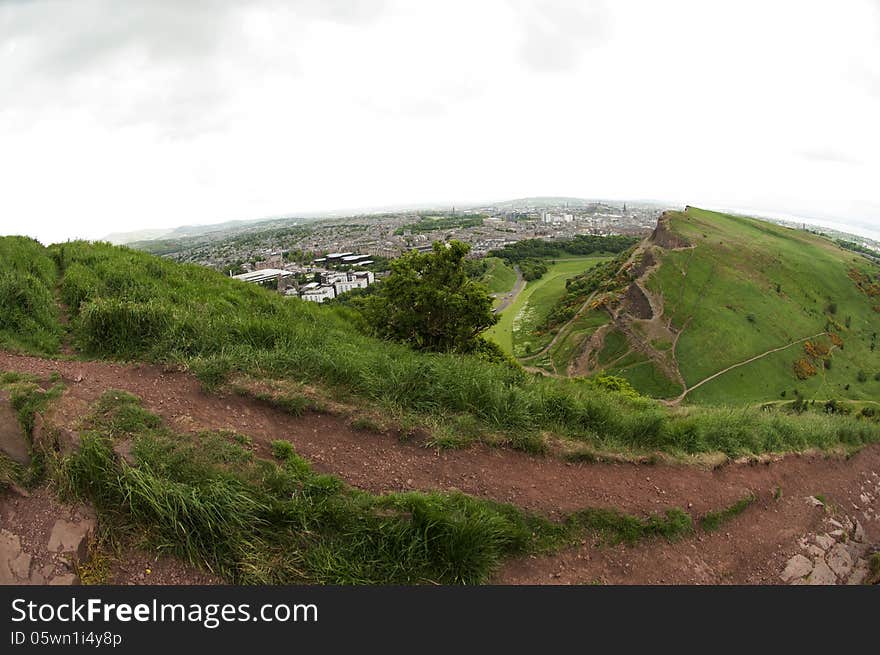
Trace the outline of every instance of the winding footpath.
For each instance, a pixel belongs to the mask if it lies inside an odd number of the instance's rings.
[[[680,404],[683,399],[691,392],[703,385],[736,368],[746,365],[775,353],[782,351],[811,339],[817,338],[826,334],[824,331],[815,335],[809,336],[792,342],[783,346],[772,349],[743,361],[732,365],[704,379],[688,388],[679,396],[673,400],[664,401],[666,405],[674,406]]]
[[[760,499],[718,536],[698,534],[676,545],[663,541],[622,551],[590,548],[591,557],[615,557],[632,566],[633,558],[694,548],[713,571],[712,580],[755,581],[774,581],[778,575],[776,557],[788,556],[796,546],[796,536],[814,528],[819,515],[802,500],[820,493],[839,506],[859,503],[859,486],[865,473],[880,472],[880,445],[869,446],[848,459],[814,454],[788,456],[766,464],[731,463],[717,468],[666,464],[640,465],[625,463],[571,463],[552,456],[534,456],[502,448],[491,448],[479,445],[459,450],[434,450],[417,441],[402,441],[396,432],[378,434],[352,428],[349,415],[309,413],[297,418],[258,401],[236,395],[206,394],[192,375],[151,365],[45,359],[0,352],[0,371],[15,371],[45,376],[59,372],[66,389],[52,407],[53,419],[72,429],[97,398],[108,389],[121,389],[141,397],[148,409],[162,416],[171,427],[182,432],[225,429],[252,436],[258,455],[268,456],[271,440],[285,439],[320,472],[334,474],[352,486],[377,493],[411,490],[454,490],[518,506],[556,519],[585,507],[611,508],[643,516],[678,506],[697,517],[729,506],[751,493]],[[547,582],[546,571],[564,561],[572,568],[579,561],[584,567],[568,581],[585,581],[598,570],[571,550],[556,555],[511,562],[498,575],[498,581]],[[674,567],[654,567],[671,581],[689,581],[692,569],[685,559],[677,559]],[[880,522],[864,521],[870,538],[880,542]],[[617,576],[606,571],[598,576],[609,582]],[[870,509],[880,518],[880,500]],[[709,547],[720,539],[717,552]],[[723,563],[735,555],[736,562]]]
[[[516,266],[515,269],[517,276],[515,283],[511,291],[504,294],[496,294],[493,296],[503,295],[504,300],[492,311],[496,314],[499,314],[515,301],[519,295],[525,288],[526,282],[518,266]]]

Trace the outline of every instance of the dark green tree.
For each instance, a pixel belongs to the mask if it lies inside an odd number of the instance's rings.
[[[364,299],[361,308],[371,330],[378,336],[405,343],[418,350],[467,353],[479,350],[485,345],[479,334],[498,320],[492,312],[492,301],[487,288],[467,275],[465,259],[470,247],[463,242],[453,241],[449,243],[434,242],[433,252],[423,253],[412,251],[392,262],[390,275],[377,289],[374,294]]]

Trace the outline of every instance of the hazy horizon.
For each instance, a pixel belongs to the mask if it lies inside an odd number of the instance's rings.
[[[502,0],[407,3],[400,0],[272,0],[203,2],[83,0],[0,0],[0,180],[0,233],[25,233],[47,242],[133,231],[362,207],[415,205],[436,197],[457,204],[543,195],[617,199],[660,198],[673,205],[750,209],[763,214],[839,223],[862,235],[880,237],[880,129],[880,4],[877,0],[811,1],[701,3],[695,0],[647,1]]]

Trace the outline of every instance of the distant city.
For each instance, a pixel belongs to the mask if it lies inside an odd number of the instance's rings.
[[[179,228],[128,245],[183,262],[210,267],[241,280],[273,287],[284,294],[323,304],[354,289],[366,288],[388,269],[388,261],[410,250],[430,251],[436,241],[458,240],[471,245],[471,258],[480,258],[495,250],[524,239],[564,239],[579,235],[648,235],[663,211],[674,207],[657,203],[537,197],[501,202],[488,205],[393,211],[326,218],[290,217],[251,221],[236,221],[213,226]],[[790,227],[815,231],[840,241],[856,244],[863,253],[880,252],[880,242],[827,228],[812,227],[789,219],[767,219]],[[121,242],[127,235],[114,235]],[[133,233],[139,238],[148,233]]]
[[[167,234],[159,238],[134,242],[129,245],[183,262],[207,266],[246,281],[277,287],[283,293],[316,302],[324,302],[354,289],[368,287],[387,267],[387,261],[411,250],[429,251],[436,241],[458,240],[470,244],[472,258],[483,257],[490,251],[524,239],[562,239],[584,234],[649,234],[666,205],[645,203],[593,201],[572,198],[528,198],[483,206],[451,207],[368,214],[324,219],[290,218],[206,227],[204,234],[195,234],[193,227],[177,238]]]

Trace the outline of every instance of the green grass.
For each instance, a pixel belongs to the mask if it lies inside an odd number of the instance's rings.
[[[574,514],[567,520],[570,524],[597,534],[606,542],[613,544],[621,543],[634,544],[645,539],[660,537],[670,540],[678,539],[688,535],[694,530],[691,516],[682,510],[675,508],[666,511],[663,515],[656,515],[645,518],[634,517],[614,510],[602,509],[587,509]]]
[[[870,556],[869,563],[869,575],[865,583],[874,585],[880,584],[880,553],[875,553]]]
[[[555,370],[561,374],[565,373],[569,365],[582,351],[588,340],[598,328],[608,323],[610,319],[606,313],[598,310],[588,310],[573,320],[570,326],[550,349],[549,353]]]
[[[717,531],[724,524],[740,514],[747,508],[756,501],[757,497],[753,494],[749,494],[732,505],[722,510],[710,512],[701,518],[700,523],[701,528],[707,532]]]
[[[0,377],[0,388],[8,391],[11,404],[16,413],[19,423],[27,435],[31,436],[33,432],[36,414],[44,410],[50,402],[60,396],[65,386],[56,380],[59,379],[54,376],[45,382],[36,376],[14,372],[1,372]],[[40,384],[45,384],[48,388],[44,389]]]
[[[727,373],[689,394],[688,402],[708,404],[753,403],[777,399],[782,391],[798,388],[806,397],[864,399],[880,397],[880,381],[873,377],[880,369],[880,350],[870,348],[873,337],[880,329],[880,314],[874,308],[880,301],[860,291],[847,272],[854,267],[873,276],[880,275],[879,267],[817,235],[759,221],[690,208],[687,212],[673,213],[669,227],[697,247],[663,254],[662,264],[648,282],[648,288],[663,295],[666,313],[678,329],[688,323],[677,345],[677,358],[684,377],[689,386],[731,365],[767,351],[824,331],[830,317],[841,325],[834,328],[844,341],[844,348],[833,351],[833,367],[803,382],[794,376],[793,362],[805,355],[801,344]],[[858,381],[859,370],[867,372],[867,380]]]
[[[517,274],[513,267],[508,265],[502,259],[495,257],[488,257],[484,259],[488,265],[487,271],[481,276],[480,281],[489,289],[490,293],[496,293],[501,294],[509,292],[513,289],[517,278]]]
[[[625,367],[610,367],[607,372],[624,378],[643,394],[656,398],[670,398],[678,396],[683,389],[667,377],[654,361],[642,356],[637,356],[637,361]]]
[[[485,336],[499,344],[505,351],[517,357],[523,357],[537,352],[552,339],[552,333],[538,333],[535,329],[544,322],[565,290],[565,282],[569,278],[608,258],[600,256],[587,256],[583,257],[569,257],[555,261],[540,279],[527,283],[524,289],[510,306],[502,312],[498,323],[485,332]]]
[[[26,353],[55,355],[59,350],[63,333],[54,296],[54,289],[57,282],[57,268],[48,251],[36,241],[23,237],[0,237],[0,348]]]
[[[23,466],[0,454],[0,487],[13,484],[31,487],[42,481],[45,473],[45,461],[44,453],[34,441],[34,428],[37,414],[42,412],[63,393],[64,386],[59,382],[60,378],[56,373],[44,380],[32,375],[13,372],[0,372],[0,388],[8,393],[11,406],[15,410],[18,422],[31,444],[31,461],[27,466]]]
[[[10,486],[22,484],[26,477],[25,468],[8,457],[4,453],[0,452],[0,491]]]
[[[679,509],[641,519],[610,510],[584,509],[558,524],[510,506],[454,493],[395,493],[379,496],[350,489],[335,477],[315,473],[286,440],[271,443],[272,461],[253,457],[251,446],[226,433],[175,434],[142,407],[138,398],[112,389],[100,399],[91,415],[79,450],[60,462],[56,470],[58,484],[65,494],[88,498],[98,509],[102,523],[112,525],[119,534],[139,535],[148,544],[205,567],[232,582],[250,584],[281,584],[302,583],[351,584],[476,583],[485,581],[506,557],[533,552],[548,552],[593,534],[603,541],[633,543],[647,538],[677,538],[691,530],[691,517]],[[121,439],[131,440],[134,467],[113,455],[113,443]]]
[[[470,422],[481,433],[502,437],[497,442],[540,452],[545,434],[589,445],[600,451],[664,451],[676,455],[718,450],[733,456],[773,451],[839,448],[851,449],[880,440],[880,422],[857,416],[791,416],[782,411],[732,410],[726,408],[673,411],[649,400],[626,398],[575,380],[540,379],[508,364],[490,363],[476,356],[417,353],[399,344],[376,340],[357,331],[358,316],[348,307],[324,307],[291,299],[230,279],[203,267],[182,265],[124,248],[76,242],[51,247],[62,272],[61,295],[80,298],[78,305],[66,299],[73,315],[71,326],[74,343],[86,357],[169,363],[193,368],[216,386],[242,373],[259,380],[282,380],[295,385],[312,385],[377,406],[393,415],[417,416],[422,423],[446,421],[451,415]],[[293,411],[301,411],[303,403],[294,402]]]

